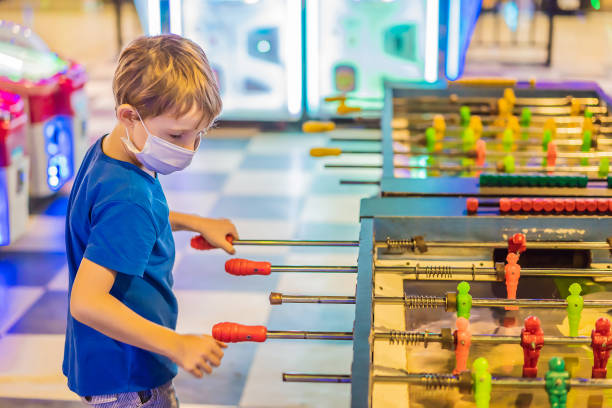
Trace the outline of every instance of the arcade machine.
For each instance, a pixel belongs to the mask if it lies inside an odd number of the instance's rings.
[[[299,120],[302,110],[302,25],[300,0],[200,0],[145,1],[135,1],[145,32],[151,35],[167,32],[180,34],[197,42],[206,52],[219,84],[224,105],[221,118],[227,120],[282,121]]]
[[[423,1],[346,0],[336,1],[308,0],[306,5],[307,88],[309,116],[314,117],[335,117],[365,110],[379,117],[383,104],[384,82],[391,80],[410,82],[413,87],[434,83],[445,78],[453,80],[460,75],[469,39],[480,9],[480,1],[469,1],[445,0]],[[341,102],[337,107],[331,102]]]
[[[27,118],[24,108],[24,103],[20,96],[6,92],[0,90],[0,246],[8,245],[13,242],[25,231],[28,218],[28,211],[29,159],[27,155]]]
[[[20,94],[25,102],[30,125],[28,132],[28,149],[31,160],[31,173],[30,192],[32,197],[42,197],[47,196],[58,190],[71,178],[83,157],[88,145],[86,137],[87,109],[87,100],[84,89],[86,75],[83,67],[76,63],[64,60],[49,51],[40,51],[40,46],[33,47],[14,45],[18,41],[9,40],[0,42],[0,57],[8,63],[0,65],[0,89]],[[32,34],[29,30],[14,24],[18,28],[10,32],[23,33],[22,37],[26,38]],[[30,44],[25,40],[21,40],[20,44]]]

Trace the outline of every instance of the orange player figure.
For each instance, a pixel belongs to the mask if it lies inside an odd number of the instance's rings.
[[[591,346],[593,350],[594,360],[594,364],[592,370],[592,378],[606,378],[607,372],[606,366],[610,355],[610,351],[612,348],[612,334],[609,320],[605,318],[600,318],[596,321],[595,328],[591,334],[591,340],[592,338]]]
[[[467,363],[471,342],[471,333],[468,319],[459,316],[456,320],[456,324],[457,328],[454,333],[455,346],[456,366],[452,373],[456,375],[467,370]]]
[[[507,299],[516,299],[516,295],[518,284],[520,277],[521,266],[517,264],[519,256],[515,253],[509,253],[506,259],[508,263],[505,266],[505,273],[507,293]],[[518,310],[518,306],[506,306],[504,310]]]
[[[544,337],[540,321],[536,316],[528,316],[524,322],[524,327],[521,331],[521,346],[524,352],[524,356],[523,377],[529,377],[533,378],[537,377],[537,367],[540,351],[544,344]]]

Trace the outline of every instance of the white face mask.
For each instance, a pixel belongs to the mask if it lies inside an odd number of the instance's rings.
[[[122,137],[122,141],[127,149],[134,154],[144,167],[151,171],[165,175],[185,169],[190,164],[195,153],[199,147],[201,139],[201,131],[196,141],[194,150],[190,150],[176,145],[150,133],[137,112],[138,115],[148,137],[141,151],[139,151],[130,139],[128,131],[126,127],[126,137]]]

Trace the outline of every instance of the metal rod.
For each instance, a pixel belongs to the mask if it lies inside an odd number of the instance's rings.
[[[297,339],[320,340],[353,340],[353,332],[322,332],[300,331],[267,331],[267,339]]]
[[[337,375],[315,374],[301,374],[283,373],[282,376],[283,382],[311,383],[351,383],[351,375]]]
[[[319,246],[342,247],[355,247],[359,246],[359,241],[334,241],[312,240],[235,240],[231,243],[234,245],[257,246]]]
[[[460,386],[460,377],[450,374],[420,373],[411,373],[402,375],[372,375],[372,381],[377,382],[410,384],[423,386],[432,389],[444,389]],[[283,373],[283,382],[333,383],[351,383],[351,375],[329,374],[311,374]],[[544,390],[545,378],[492,377],[492,385],[498,388],[539,388]],[[565,381],[569,388],[577,388],[608,389],[612,388],[612,379],[599,379],[571,378]],[[471,375],[469,371],[465,377],[471,379]],[[472,381],[469,381],[470,391],[473,385]]]
[[[567,308],[567,301],[564,299],[513,299],[491,298],[472,298],[472,307],[501,307],[512,306],[536,308]],[[446,297],[410,295],[403,297],[390,297],[376,296],[372,300],[380,304],[403,304],[412,309],[427,308],[434,308],[447,307],[449,304],[448,293]],[[274,305],[288,303],[343,304],[355,304],[356,300],[355,296],[302,296],[286,295],[279,293],[272,293],[270,296],[270,303]],[[612,300],[583,300],[583,308],[597,308],[612,309]]]
[[[234,240],[233,245],[285,246],[319,246],[342,247],[359,247],[359,241],[339,241],[305,240]],[[527,248],[542,249],[599,249],[608,250],[612,248],[607,242],[557,241],[530,241]],[[503,248],[508,246],[507,242],[502,241],[498,242],[465,242],[459,241],[455,242],[451,241],[424,241],[425,245],[429,248]],[[385,241],[379,241],[375,243],[376,247],[381,247],[416,250],[415,244],[412,239],[404,240],[394,240],[388,239]]]
[[[497,307],[514,306],[536,308],[566,308],[568,304],[566,300],[562,299],[512,299],[490,298],[478,298],[472,300],[472,306],[481,307]],[[612,309],[612,300],[584,300],[584,308],[599,308]]]
[[[317,273],[357,273],[357,266],[271,266],[271,272],[294,272]]]
[[[446,341],[445,337],[441,333],[431,332],[407,331],[389,331],[385,332],[374,332],[374,339],[388,340],[392,343],[397,344],[435,343],[442,343]],[[471,339],[472,343],[501,344],[520,344],[521,340],[520,336],[514,336],[491,334],[472,334]],[[544,345],[591,345],[591,337],[581,336],[572,337],[568,336],[544,336]],[[442,329],[450,332],[452,329]],[[451,337],[450,341],[454,341]]]
[[[451,278],[457,274],[467,274],[479,276],[495,276],[499,274],[495,268],[474,267],[461,267],[442,265],[433,265],[421,266],[411,266],[375,267],[375,271],[381,273],[410,274],[421,276],[438,278],[443,277]],[[525,268],[521,269],[521,276],[563,276],[586,277],[607,277],[612,276],[612,269],[580,268],[555,269],[551,268]],[[358,269],[357,266],[302,266],[285,265],[281,266],[271,266],[271,272],[320,273],[357,273]]]

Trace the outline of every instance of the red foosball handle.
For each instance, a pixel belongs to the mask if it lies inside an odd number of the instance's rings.
[[[230,322],[224,322],[213,325],[212,335],[216,340],[227,343],[246,342],[244,341],[255,342],[265,342],[267,335],[267,328],[264,326],[248,326]]]
[[[225,264],[225,270],[230,274],[237,276],[262,275],[270,275],[271,271],[271,264],[268,262],[259,262],[247,260],[245,259],[235,258],[228,260]]]
[[[198,236],[194,236],[191,240],[191,247],[195,249],[202,250],[209,250],[216,249],[218,248],[212,246],[208,241],[206,241],[202,235],[196,235]],[[233,243],[233,236],[228,234],[226,237],[226,239],[229,243]]]

